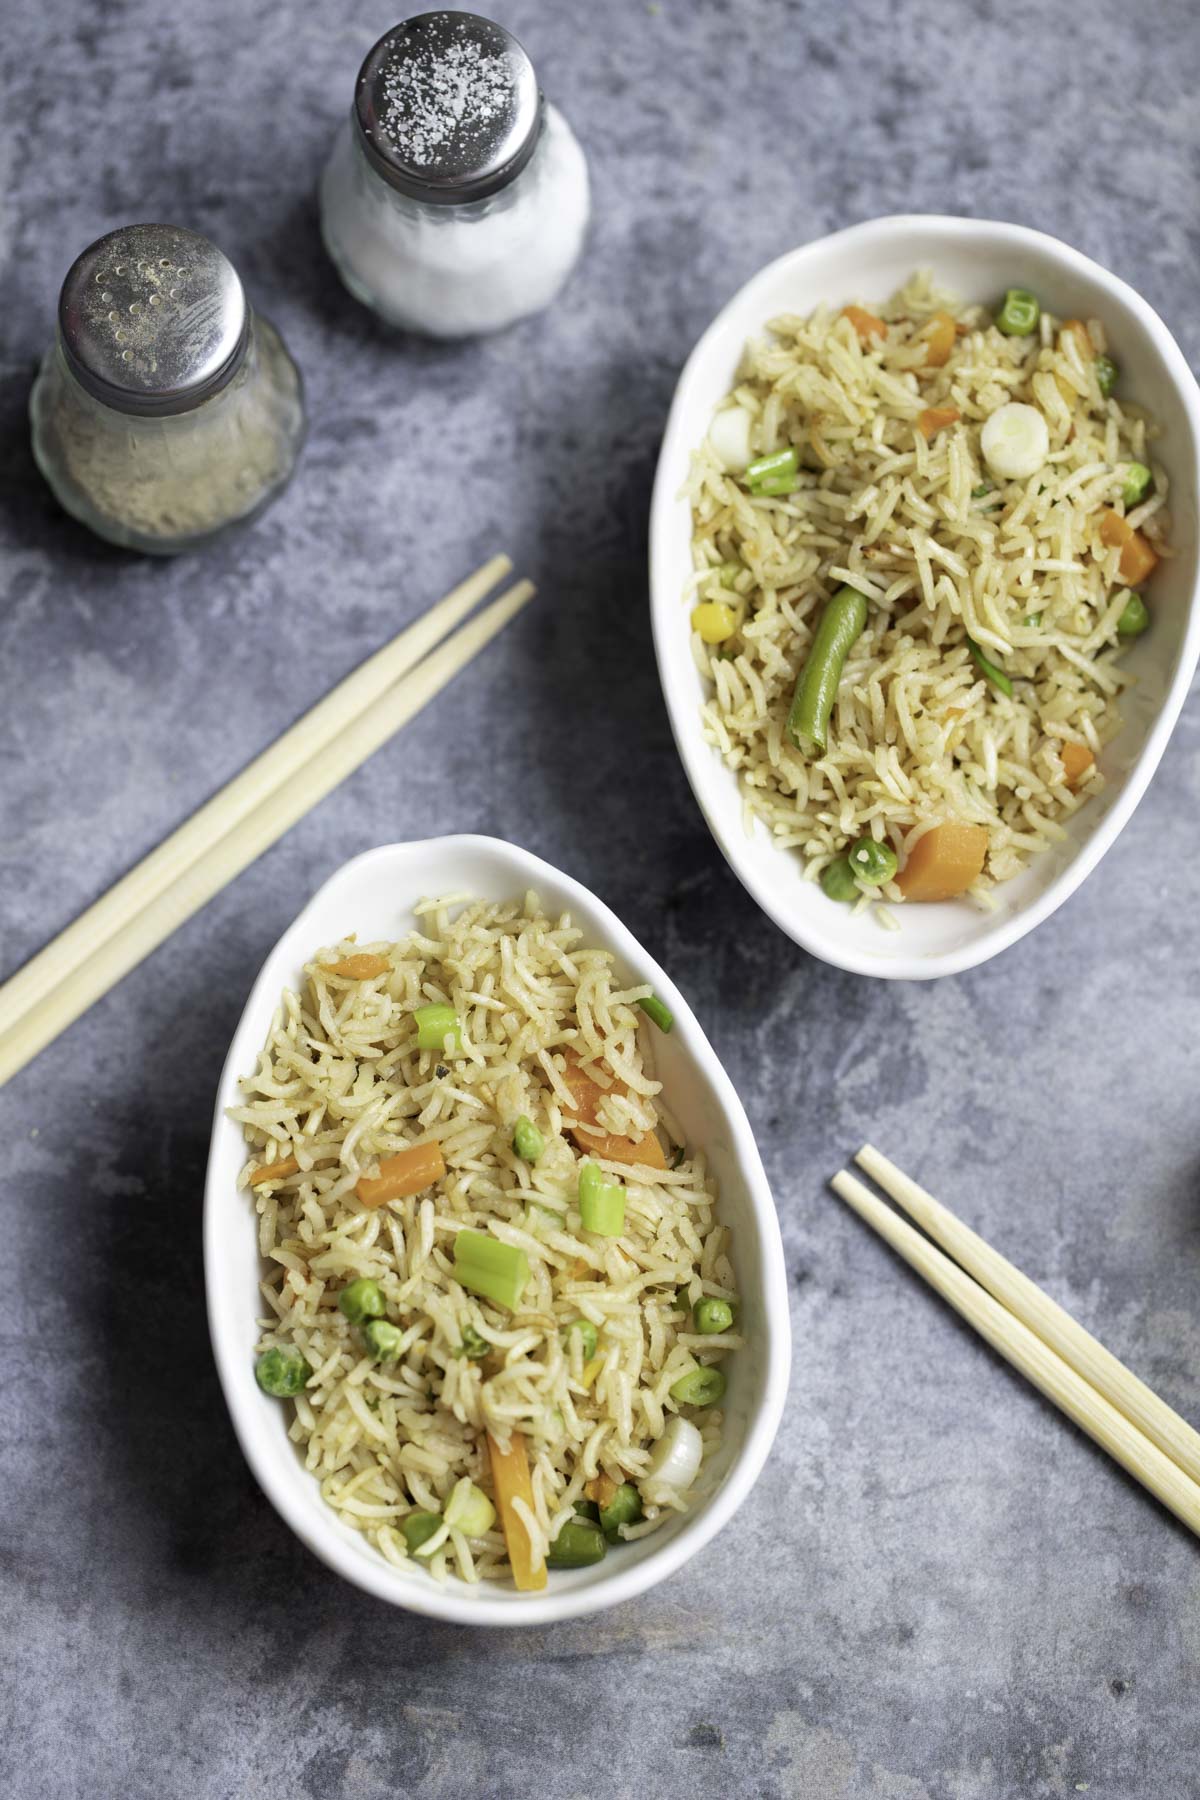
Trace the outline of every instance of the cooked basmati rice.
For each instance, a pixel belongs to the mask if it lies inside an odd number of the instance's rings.
[[[735,608],[737,630],[714,648],[692,632],[693,654],[713,688],[703,710],[706,735],[741,781],[749,830],[762,819],[779,847],[799,849],[812,880],[863,834],[891,842],[902,860],[928,828],[947,819],[984,825],[989,838],[985,870],[969,892],[979,902],[1063,833],[1063,821],[1104,785],[1097,763],[1073,792],[1059,752],[1069,739],[1098,754],[1121,728],[1115,698],[1130,679],[1119,667],[1116,624],[1130,592],[1119,579],[1120,549],[1098,539],[1099,515],[1121,505],[1123,464],[1148,462],[1154,424],[1137,406],[1100,395],[1093,359],[1106,346],[1101,322],[1086,321],[1093,357],[1047,312],[1030,338],[1004,337],[984,310],[938,290],[920,273],[877,312],[888,332],[861,344],[851,321],[828,308],[772,321],[768,336],[749,345],[731,401],[751,413],[753,456],[799,447],[799,486],[791,495],[757,496],[724,470],[708,439],[695,454],[688,490],[694,518],[694,567],[687,602],[724,601]],[[807,759],[784,730],[793,691],[824,604],[842,583],[869,599],[868,624],[846,660],[824,754]],[[1040,408],[1050,430],[1050,459],[1029,480],[995,484],[980,454],[981,427],[998,407],[1015,400]],[[1152,495],[1127,515],[1160,555],[1168,554],[1167,473],[1154,463]],[[924,333],[939,310],[953,314],[958,334],[945,366],[927,369]],[[968,635],[1015,681],[1011,699],[984,679],[967,649]],[[962,416],[927,440],[916,422],[922,410],[949,406]],[[899,903],[904,897],[893,881],[873,893]]]
[[[568,916],[546,918],[532,892],[522,902],[496,906],[457,895],[415,907],[420,927],[402,942],[359,945],[351,939],[315,955],[300,993],[284,993],[255,1073],[242,1082],[245,1103],[233,1110],[253,1150],[242,1176],[258,1207],[266,1309],[259,1349],[297,1348],[315,1371],[296,1401],[290,1432],[330,1504],[394,1563],[409,1565],[401,1523],[412,1510],[439,1512],[462,1476],[491,1493],[487,1429],[506,1446],[514,1429],[525,1434],[532,1474],[531,1537],[544,1551],[598,1473],[640,1485],[645,1517],[620,1534],[640,1538],[695,1500],[646,1477],[652,1450],[678,1405],[668,1390],[683,1375],[741,1346],[736,1332],[698,1336],[689,1309],[703,1294],[733,1300],[734,1276],[703,1152],[686,1153],[653,1074],[651,1029],[635,1004],[650,988],[618,988],[610,954],[587,946]],[[619,1240],[582,1234],[576,1195],[582,1156],[565,1133],[573,1115],[563,1073],[567,1051],[614,1088],[601,1101],[598,1124],[618,1137],[654,1131],[669,1145],[664,1171],[591,1158],[626,1187],[626,1220]],[[465,1226],[525,1249],[532,1274],[519,1312],[509,1314],[465,1291],[454,1278],[453,1242]],[[438,1139],[448,1174],[431,1192],[365,1211],[354,1190],[381,1160],[426,1139]],[[417,1560],[440,1580],[450,1571],[470,1581],[510,1575],[500,1521],[479,1539],[442,1526]],[[374,1362],[336,1303],[340,1290],[361,1275],[377,1280],[404,1335],[398,1361]],[[462,1025],[461,1052],[419,1051],[412,1012],[432,1002],[452,1005]],[[539,1126],[547,1147],[532,1169],[512,1149],[513,1124],[524,1114]],[[386,957],[388,972],[354,981],[327,966],[362,951]],[[706,1464],[720,1439],[722,1412],[686,1409],[701,1434]],[[585,1368],[579,1331],[562,1338],[563,1326],[583,1317],[600,1333],[597,1355]],[[484,1366],[461,1353],[468,1326],[492,1347]],[[263,1166],[289,1157],[300,1167],[275,1181],[261,1177]]]

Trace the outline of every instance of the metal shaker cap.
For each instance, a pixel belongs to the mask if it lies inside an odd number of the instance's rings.
[[[182,228],[158,223],[124,226],[96,241],[77,258],[64,281],[59,300],[59,337],[69,368],[83,387],[103,403],[125,413],[156,417],[189,411],[214,395],[234,377],[244,358],[249,332],[249,314],[241,281],[229,260],[206,238]]]
[[[391,29],[368,54],[359,73],[354,107],[361,143],[373,167],[397,190],[425,202],[453,205],[485,198],[508,185],[524,168],[535,150],[541,126],[542,101],[533,67],[520,42],[501,26],[473,13],[438,11],[416,16]]]

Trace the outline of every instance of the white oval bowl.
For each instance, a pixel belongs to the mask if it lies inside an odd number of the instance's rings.
[[[975,966],[1015,942],[1060,906],[1091,871],[1124,826],[1149,782],[1189,690],[1199,651],[1197,492],[1200,392],[1176,342],[1151,307],[1126,284],[1058,239],[1006,223],[917,215],[882,218],[823,238],[773,261],[738,292],[700,339],[682,371],[667,424],[654,485],[650,538],[651,613],[657,662],[675,740],[696,799],[728,863],[757,903],[797,944],[831,964],[862,974],[899,979],[931,978]],[[1155,623],[1124,660],[1140,681],[1121,698],[1125,728],[1101,755],[1108,786],[1071,820],[1066,839],[994,891],[996,909],[988,914],[963,901],[896,907],[897,932],[828,898],[804,873],[799,852],[777,850],[761,822],[747,834],[737,776],[703,737],[700,714],[706,686],[691,656],[684,587],[691,570],[691,507],[681,495],[693,451],[705,438],[715,407],[732,386],[745,344],[781,312],[808,312],[818,304],[886,298],[923,266],[966,300],[992,302],[1010,286],[1028,287],[1057,315],[1100,318],[1121,368],[1121,394],[1153,412],[1165,432],[1153,450],[1169,474],[1174,558],[1159,565],[1149,594]]]
[[[580,884],[522,849],[482,836],[456,836],[373,849],[346,864],[320,889],[273,948],[254,985],[228,1052],[218,1092],[206,1182],[204,1248],[210,1330],[218,1371],[241,1449],[266,1496],[303,1542],[334,1570],[373,1595],[419,1613],[473,1625],[538,1625],[586,1614],[629,1599],[677,1570],[729,1520],[758,1477],[774,1439],[785,1399],[790,1365],[788,1295],[776,1212],[750,1126],[732,1085],[679,990],[609,909]],[[254,1373],[262,1269],[253,1204],[235,1184],[248,1152],[240,1129],[226,1114],[239,1101],[238,1080],[253,1069],[282,991],[297,984],[314,951],[355,931],[365,940],[400,938],[413,925],[410,906],[422,897],[464,892],[496,902],[521,896],[532,887],[551,915],[568,910],[590,942],[613,952],[623,981],[651,982],[675,1015],[672,1032],[655,1038],[656,1063],[669,1107],[693,1144],[704,1148],[720,1184],[720,1215],[731,1230],[747,1345],[726,1363],[729,1378],[722,1449],[708,1469],[709,1490],[692,1511],[586,1569],[550,1572],[546,1591],[527,1596],[499,1583],[468,1584],[455,1577],[440,1587],[426,1572],[397,1570],[325,1503],[286,1433],[292,1410],[260,1391]]]

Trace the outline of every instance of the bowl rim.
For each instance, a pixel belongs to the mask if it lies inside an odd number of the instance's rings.
[[[699,367],[714,345],[733,330],[734,319],[757,294],[837,248],[851,248],[919,232],[971,240],[1001,240],[1053,259],[1065,270],[1110,292],[1136,316],[1161,358],[1190,428],[1200,467],[1200,388],[1172,333],[1151,305],[1128,283],[1070,245],[1048,233],[1010,222],[935,214],[892,214],[858,223],[789,250],[756,271],[726,302],[692,348],[677,380],[658,457],[650,511],[649,552],[651,626],[658,672],[673,737],[694,797],[726,862],[757,904],[792,941],[821,960],[852,973],[888,980],[927,980],[973,968],[1013,945],[1065,903],[1114,843],[1146,791],[1187,698],[1200,654],[1200,569],[1193,583],[1176,664],[1155,718],[1112,806],[1083,840],[1068,864],[1030,901],[969,942],[941,952],[921,951],[878,958],[794,913],[744,853],[744,847],[726,827],[707,797],[717,781],[730,774],[711,745],[686,734],[682,714],[686,702],[677,683],[679,583],[672,571],[669,547],[671,521],[692,447],[684,422]],[[764,298],[761,319],[765,326],[769,309]]]
[[[215,1102],[205,1183],[203,1245],[209,1333],[220,1384],[239,1445],[258,1486],[288,1526],[326,1565],[359,1588],[408,1611],[461,1624],[509,1628],[541,1625],[587,1615],[633,1598],[677,1571],[715,1537],[747,1497],[767,1460],[781,1420],[790,1378],[791,1340],[785,1261],[776,1208],[748,1118],[731,1080],[678,987],[610,908],[579,881],[521,847],[481,834],[465,833],[374,847],[344,862],[322,883],[266,954],[250,990],[223,1062]],[[257,1391],[236,1334],[241,1306],[222,1291],[217,1237],[227,1185],[218,1148],[233,1124],[225,1117],[239,1077],[248,1066],[244,1040],[259,1039],[266,1006],[277,1004],[280,959],[291,958],[329,892],[400,852],[430,859],[467,852],[490,859],[513,876],[515,892],[549,882],[560,891],[592,935],[627,965],[643,970],[674,1013],[673,1030],[716,1092],[757,1227],[759,1251],[752,1273],[762,1293],[763,1365],[760,1397],[749,1413],[744,1442],[720,1485],[660,1548],[625,1568],[594,1575],[586,1586],[555,1588],[514,1601],[480,1603],[460,1582],[441,1587],[430,1578],[415,1580],[346,1538],[331,1507],[311,1508],[304,1485],[315,1481],[298,1461],[282,1475],[268,1453]]]

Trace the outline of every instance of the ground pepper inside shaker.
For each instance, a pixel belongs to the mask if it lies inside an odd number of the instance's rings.
[[[532,64],[521,45],[503,27],[471,13],[433,12],[406,21],[382,37],[366,58],[359,75],[351,117],[335,144],[321,187],[321,225],[326,245],[349,291],[390,323],[430,335],[452,337],[494,331],[549,305],[575,264],[582,246],[590,207],[587,168],[582,150],[563,117],[541,96]]]
[[[57,333],[34,385],[30,403],[35,459],[61,504],[97,534],[124,547],[168,555],[195,547],[254,515],[278,493],[292,472],[305,432],[300,376],[275,329],[250,309],[236,271],[216,246],[198,234],[175,226],[144,224],[120,228],[87,248],[71,267],[61,290]]]

